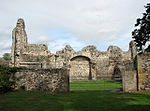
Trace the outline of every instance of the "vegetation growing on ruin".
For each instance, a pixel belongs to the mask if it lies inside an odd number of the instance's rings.
[[[2,65],[0,65],[0,93],[4,93],[10,91],[12,89],[11,86],[14,85],[15,82],[12,80],[10,80],[13,75],[13,73],[15,73],[17,69],[16,67],[12,67],[14,68]]]
[[[4,53],[3,55],[3,59],[7,61],[10,61],[11,60],[11,56],[10,53]]]

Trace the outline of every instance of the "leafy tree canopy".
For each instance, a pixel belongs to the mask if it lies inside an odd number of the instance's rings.
[[[3,55],[3,59],[7,60],[5,61],[10,61],[11,59],[10,53],[4,53]]]
[[[142,18],[138,18],[136,23],[135,25],[136,29],[132,32],[132,37],[136,43],[137,47],[139,51],[143,51],[143,48],[146,44],[147,43],[150,41],[150,3],[149,3],[144,7],[146,8],[146,12],[142,14],[144,15],[143,16]]]

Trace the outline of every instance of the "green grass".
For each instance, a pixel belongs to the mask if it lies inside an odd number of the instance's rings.
[[[1,94],[0,97],[0,111],[150,111],[150,93],[146,92],[141,93],[143,92],[133,94],[125,93],[121,93],[117,91],[106,91],[98,90],[97,86],[92,85],[94,84],[94,83],[89,81],[87,81],[88,86],[89,85],[88,89],[80,90],[75,89],[77,88],[72,88],[76,85],[82,87],[79,85],[86,81],[82,81],[82,83],[78,82],[72,82],[71,85],[71,91],[70,93],[62,94],[52,94],[48,92],[38,92],[33,91],[29,92],[22,91],[18,92],[10,92],[5,94]],[[98,81],[95,81],[95,85],[96,84],[97,84]],[[100,81],[98,82],[102,82],[104,81]]]
[[[99,80],[95,81],[75,81],[70,83],[70,89],[71,91],[80,90],[103,90],[101,91],[108,90],[112,90],[110,91],[115,90],[113,91],[118,90],[122,90],[122,83],[118,81],[110,80]]]

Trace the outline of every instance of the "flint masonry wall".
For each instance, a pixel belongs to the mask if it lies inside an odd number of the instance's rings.
[[[128,61],[125,65],[125,69],[122,77],[123,79],[123,83],[122,81],[123,85],[123,91],[126,92],[136,92],[138,88],[137,87],[137,72],[135,63],[136,59],[133,61]]]
[[[18,89],[23,86],[25,87],[25,90],[39,90],[43,91],[58,92],[69,92],[69,70],[65,68],[63,68],[57,69],[59,68],[53,69],[34,69],[22,68],[20,69],[16,72],[14,76],[15,76],[16,82],[16,87],[14,88]]]
[[[123,76],[123,91],[126,92],[133,92],[137,91],[137,74],[136,70],[129,70],[125,71],[125,72]]]
[[[122,79],[123,79],[123,83],[122,81],[123,85],[123,91],[126,92],[136,92],[138,90],[138,86],[137,82],[138,78],[136,77],[138,77],[137,72],[137,59],[135,56],[134,60],[130,61],[128,61],[124,64],[125,66],[125,68]]]
[[[138,54],[136,58],[135,57],[134,61],[130,61],[127,65],[126,63],[126,69],[124,74],[123,75],[123,86],[124,92],[130,92],[139,90],[140,91],[150,91],[150,52],[145,52],[141,54]]]
[[[137,64],[138,78],[138,88],[139,90],[143,90],[150,91],[150,52],[146,52],[142,54],[139,54],[137,57]]]
[[[37,89],[42,90],[49,90],[53,92],[65,92],[69,90],[67,84],[69,80],[68,79],[69,72],[61,67],[70,68],[71,73],[70,78],[76,76],[77,80],[81,80],[81,76],[89,76],[90,79],[98,80],[99,79],[106,79],[105,76],[107,76],[107,79],[114,79],[115,76],[123,77],[124,81],[124,89],[127,91],[133,91],[138,89],[141,90],[150,90],[150,53],[145,53],[137,56],[136,60],[135,57],[137,55],[136,48],[134,41],[129,42],[129,51],[122,51],[119,47],[115,46],[109,46],[108,50],[104,52],[97,50],[95,46],[90,46],[84,47],[81,51],[75,52],[72,47],[68,45],[60,51],[56,52],[56,54],[52,54],[48,49],[47,45],[43,44],[28,44],[26,31],[25,30],[25,24],[23,19],[18,19],[17,24],[12,33],[12,39],[11,62],[11,66],[16,66],[21,67],[32,68],[34,69],[23,69],[18,71],[15,75],[18,79],[17,84],[17,89],[22,85],[26,86],[26,90],[33,90]],[[137,65],[135,68],[133,60],[135,59]],[[85,78],[87,81],[87,77]]]
[[[11,65],[14,66],[30,68],[46,69],[53,68],[60,68],[65,67],[70,68],[72,78],[74,76],[78,77],[79,75],[78,79],[80,80],[82,78],[79,78],[80,77],[86,76],[89,75],[88,79],[89,78],[96,80],[101,79],[112,79],[112,75],[114,74],[115,67],[117,67],[117,64],[120,64],[119,68],[124,65],[123,62],[126,61],[131,61],[134,57],[136,54],[136,50],[135,45],[133,41],[130,42],[129,49],[128,51],[122,51],[119,47],[115,46],[109,46],[108,50],[103,52],[98,50],[97,50],[95,46],[89,46],[85,47],[80,51],[74,51],[72,47],[68,45],[63,49],[61,51],[57,51],[56,54],[51,53],[48,49],[47,45],[41,44],[28,44],[26,31],[25,30],[25,24],[23,19],[18,19],[17,24],[13,31],[12,38],[13,44],[12,42],[11,61]],[[81,56],[90,60],[86,61],[88,67],[84,67],[87,66],[83,63],[82,65],[83,59],[80,65],[78,62],[72,61],[70,61],[74,58],[78,59],[79,60]],[[86,68],[89,70],[82,70]],[[116,74],[119,75],[119,73]],[[107,78],[104,77],[108,76],[107,77]]]
[[[82,57],[76,57],[71,60],[70,76],[70,80],[73,80],[71,81],[76,80],[89,80],[90,75],[91,71],[90,66],[90,62],[88,58],[84,57],[80,56]]]

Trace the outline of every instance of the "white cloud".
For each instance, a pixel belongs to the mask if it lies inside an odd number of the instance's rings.
[[[50,49],[57,50],[61,49],[67,43],[71,44],[75,44],[71,47],[78,49],[83,46],[91,44],[95,45],[102,50],[107,50],[106,46],[116,44],[122,47],[122,45],[127,46],[129,41],[131,37],[131,32],[133,29],[137,18],[141,16],[144,11],[144,5],[146,5],[146,1],[142,0],[104,0],[54,0],[13,0],[0,0],[0,14],[1,18],[0,23],[0,39],[1,39],[0,43],[8,41],[9,47],[11,44],[11,30],[15,27],[17,19],[21,17],[24,18],[26,25],[26,29],[29,41],[29,43],[44,43],[49,44]],[[64,39],[59,38],[55,38],[49,34],[49,30],[57,29],[61,28],[67,30],[71,34],[69,39]],[[1,50],[5,48],[3,44]],[[123,37],[129,39],[125,39],[126,41],[123,40]],[[4,52],[0,52],[1,54]],[[123,48],[126,49],[128,48]]]
[[[33,39],[29,42],[33,43],[38,44],[48,44],[49,42],[53,42],[54,40],[49,37],[45,36],[40,36],[35,39]]]

